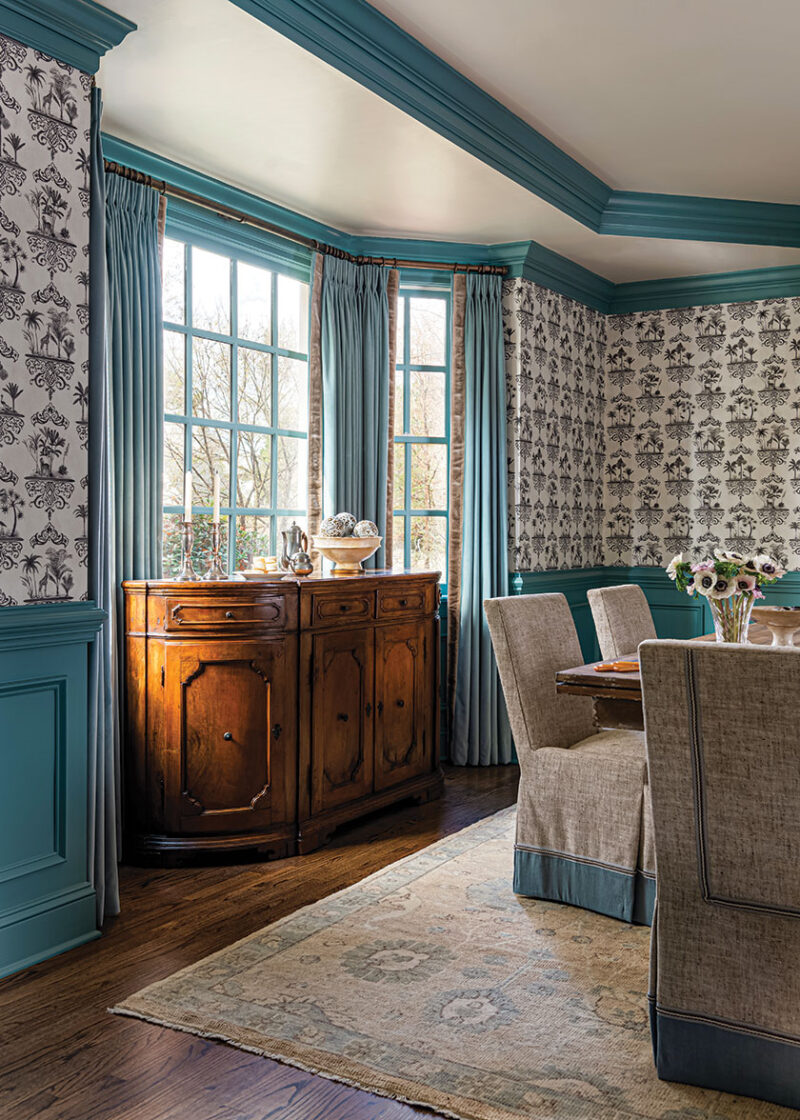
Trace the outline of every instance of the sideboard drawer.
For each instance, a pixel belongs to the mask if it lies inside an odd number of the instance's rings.
[[[166,597],[163,623],[165,631],[171,633],[194,633],[205,630],[220,632],[232,631],[237,632],[254,628],[283,629],[286,625],[286,600],[282,595],[253,601],[243,601],[239,599],[207,601]]]
[[[384,618],[391,617],[396,618],[432,610],[432,604],[427,602],[426,587],[414,587],[403,589],[379,589],[377,593],[377,618]]]
[[[363,592],[361,593],[319,594],[312,595],[311,612],[311,626],[328,626],[344,620],[348,622],[364,622],[374,618],[374,592]]]

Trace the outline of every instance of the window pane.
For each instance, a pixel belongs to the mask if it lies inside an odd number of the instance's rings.
[[[305,510],[307,503],[307,464],[308,444],[306,439],[277,436],[277,508]]]
[[[400,296],[397,305],[397,315],[396,360],[398,364],[404,362],[405,337],[405,328],[404,330],[405,318],[406,300]]]
[[[162,524],[162,564],[163,578],[168,579],[175,578],[180,571],[181,563],[181,526],[182,516],[178,514],[164,513]]]
[[[166,237],[163,248],[163,319],[180,324],[185,324],[185,247],[183,243]]]
[[[285,276],[278,276],[278,347],[306,353],[308,345],[309,285]]]
[[[395,443],[394,450],[393,500],[394,509],[405,509],[405,483],[406,443]]]
[[[278,418],[277,427],[298,431],[307,431],[308,417],[308,364],[304,361],[278,356]]]
[[[211,507],[213,503],[213,479],[215,470],[219,472],[221,481],[221,506],[229,506],[230,480],[230,434],[228,430],[205,426],[192,425],[192,436],[193,506],[204,506]]]
[[[447,510],[447,447],[443,444],[411,444],[411,505],[413,509]]]
[[[219,333],[230,334],[230,262],[228,258],[192,246],[192,323],[194,327]]]
[[[239,261],[237,266],[238,272],[237,282],[238,300],[238,337],[254,340],[268,345],[271,341],[271,287],[272,273]]]
[[[229,344],[193,337],[192,364],[192,411],[194,416],[204,418],[230,420],[230,408],[231,378],[230,372],[231,358],[231,349]]]
[[[395,435],[406,434],[405,427],[403,406],[404,392],[404,374],[402,370],[397,370],[395,374],[395,394],[394,431]]]
[[[411,297],[409,301],[410,329],[410,355],[409,360],[411,364],[444,365],[446,357],[445,335],[446,329],[446,303],[443,299]]]
[[[248,515],[243,515],[236,518],[236,541],[234,563],[234,570],[253,567],[253,557],[258,556],[267,556],[275,554],[271,541],[272,518]]]
[[[423,436],[442,437],[446,435],[445,393],[446,385],[446,375],[442,373],[411,371],[410,376],[410,434]]]
[[[392,555],[391,562],[393,569],[403,569],[405,566],[404,553],[404,542],[405,522],[405,518],[394,516],[393,522]]]
[[[238,439],[237,486],[237,505],[246,508],[268,508],[272,505],[271,498],[271,435],[240,431]]]
[[[267,426],[271,426],[272,368],[272,355],[240,346],[238,350],[238,371],[237,375],[238,393],[238,418],[240,423]]]
[[[185,342],[184,336],[172,331],[164,330],[164,408],[166,413],[181,415],[185,414]]]
[[[185,425],[165,422],[164,429],[163,499],[163,505],[168,506],[182,506],[185,468]]]
[[[446,545],[447,519],[443,517],[411,517],[411,568],[415,570],[440,571],[442,579],[446,579]]]

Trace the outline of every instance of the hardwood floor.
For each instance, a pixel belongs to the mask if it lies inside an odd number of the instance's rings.
[[[444,799],[421,806],[400,806],[342,830],[328,846],[309,855],[276,862],[222,863],[165,870],[121,868],[122,915],[107,922],[103,938],[0,982],[0,1119],[7,1120],[409,1120],[431,1114],[226,1046],[136,1020],[109,1015],[106,1010],[127,995],[247,935],[303,905],[329,894],[515,801],[519,772],[512,766],[486,769],[447,769]]]

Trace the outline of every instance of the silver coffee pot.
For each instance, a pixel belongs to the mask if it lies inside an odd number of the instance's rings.
[[[283,549],[278,561],[279,568],[285,572],[291,570],[291,560],[299,552],[308,553],[308,538],[305,532],[293,521],[289,529],[280,531],[283,541]]]

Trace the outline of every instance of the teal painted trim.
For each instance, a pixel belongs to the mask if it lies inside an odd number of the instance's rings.
[[[121,43],[127,34],[138,29],[135,23],[90,0],[0,0],[0,25],[4,34],[92,75],[98,70],[101,57],[109,50]]]
[[[615,235],[788,246],[800,246],[800,205],[615,190],[606,204],[598,232],[605,235]]]
[[[182,189],[309,239],[359,255],[450,264],[495,264],[507,267],[511,276],[521,276],[604,313],[688,306],[800,294],[800,265],[637,282],[617,285],[533,240],[486,245],[350,235],[107,134],[103,136],[104,157]],[[309,250],[280,236],[253,229],[192,204],[171,198],[168,207],[168,227],[177,231],[190,220],[193,231],[204,231],[209,247],[219,250],[225,239],[243,252],[264,255],[265,244],[287,270],[301,276]],[[425,283],[449,285],[450,279],[427,269]]]
[[[81,644],[91,641],[106,618],[106,612],[96,607],[93,602],[74,602],[76,603],[31,605],[4,607],[0,612],[0,652],[15,649],[32,648],[38,646]]]
[[[615,190],[365,1],[339,0],[335,6],[324,0],[231,0],[233,3],[462,148],[591,229],[602,234],[795,246],[800,246],[800,205]]]
[[[646,880],[632,871],[624,871],[574,858],[515,847],[513,889],[518,895],[560,902],[586,909],[627,922],[632,923],[637,912],[647,919],[643,924],[650,924],[652,920],[652,907],[647,914],[646,900],[642,899],[637,907],[637,891]]]
[[[229,254],[233,250],[238,258],[310,282],[312,268],[313,252],[305,247],[278,236],[235,221],[196,205],[176,199],[170,199],[168,203],[166,229],[167,236],[186,241],[217,253]]]
[[[681,307],[693,307],[714,304],[800,295],[800,266],[786,266],[634,282],[614,285],[609,310],[613,313],[654,310]]]
[[[591,228],[597,228],[611,188],[524,121],[363,0],[338,0],[334,5],[325,0],[232,0],[236,5],[497,170]]]

